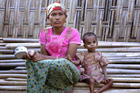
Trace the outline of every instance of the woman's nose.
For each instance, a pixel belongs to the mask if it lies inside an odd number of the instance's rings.
[[[55,19],[60,19],[60,17],[61,16],[57,15],[56,14]]]

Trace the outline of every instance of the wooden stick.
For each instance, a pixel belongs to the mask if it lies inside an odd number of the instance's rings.
[[[19,66],[25,66],[25,62],[21,62],[19,63],[0,63],[0,67],[5,67],[16,66],[14,67]]]
[[[28,48],[29,47],[34,47],[34,48],[38,47],[39,49],[40,45],[39,43],[8,43],[7,45],[6,43],[6,48],[15,48],[19,46],[24,46]]]
[[[16,74],[10,73],[12,74],[0,74],[0,78],[25,78],[26,80],[27,76],[26,74]]]
[[[111,68],[120,68],[133,69],[140,69],[140,64],[108,64],[108,66],[106,67]]]
[[[0,60],[3,59],[15,59],[15,55],[0,55]]]
[[[139,88],[140,87],[140,83],[113,83],[112,88]],[[88,87],[90,86],[86,83],[79,83],[79,82],[75,84],[74,87]],[[102,86],[104,85],[100,85],[98,86]]]
[[[27,60],[19,59],[13,59],[7,60],[9,59],[5,60],[0,60],[0,63],[16,63],[25,62]]]
[[[16,67],[15,70],[26,70],[26,67],[23,67],[19,66],[21,67]]]
[[[10,43],[18,43],[21,42],[19,43],[30,42],[39,42],[39,39],[33,39],[21,38],[3,38],[3,42]]]
[[[140,70],[133,70],[121,69],[107,69],[107,72],[109,73],[113,73],[116,74],[114,73],[122,74],[120,73],[124,74],[122,73],[131,74],[140,74]]]
[[[119,88],[111,88],[107,90],[102,93],[140,93],[140,89],[135,89],[123,88],[125,89]],[[89,88],[90,87],[74,87],[73,92],[74,93],[90,93]],[[95,88],[96,91],[98,88]]]
[[[26,74],[28,72],[25,70],[9,70],[7,71],[0,71],[0,74],[11,74],[9,73],[16,74]]]
[[[27,79],[19,78],[7,78],[4,80],[9,81],[27,81]]]
[[[108,74],[108,77],[115,78],[140,78],[140,74],[135,74],[131,73],[129,74]]]
[[[6,49],[4,50],[0,50],[0,53],[7,54],[14,53],[14,51],[12,50]]]
[[[140,52],[140,47],[124,47],[116,48],[112,48],[106,47],[108,48],[99,48],[95,49],[98,51],[105,52]],[[83,48],[79,48],[78,51],[84,52],[82,51],[87,51],[87,49]]]
[[[118,88],[140,88],[140,83],[113,83],[113,86],[111,87]]]
[[[0,85],[0,90],[8,90],[11,91],[9,90],[13,91],[11,90],[15,91],[13,90],[18,91],[25,91],[26,90],[26,86],[6,86],[2,85],[1,87]]]
[[[112,78],[113,82],[124,82],[131,83],[129,82],[133,83],[131,82],[137,83],[135,82],[140,83],[140,78]]]
[[[28,82],[24,81],[10,81],[0,80],[0,85],[14,85],[19,86],[17,85],[22,86],[26,86],[26,83]]]

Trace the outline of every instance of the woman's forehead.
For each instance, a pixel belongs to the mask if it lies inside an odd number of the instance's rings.
[[[54,13],[64,13],[64,11],[60,10],[55,10],[51,12],[51,14]]]

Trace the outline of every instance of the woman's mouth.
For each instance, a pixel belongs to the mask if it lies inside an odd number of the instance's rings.
[[[62,22],[60,21],[55,21],[55,24],[60,24]]]

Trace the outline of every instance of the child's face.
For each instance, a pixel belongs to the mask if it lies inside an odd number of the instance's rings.
[[[84,47],[88,49],[89,52],[95,52],[96,47],[97,49],[98,43],[96,39],[95,36],[87,36],[85,39]]]

